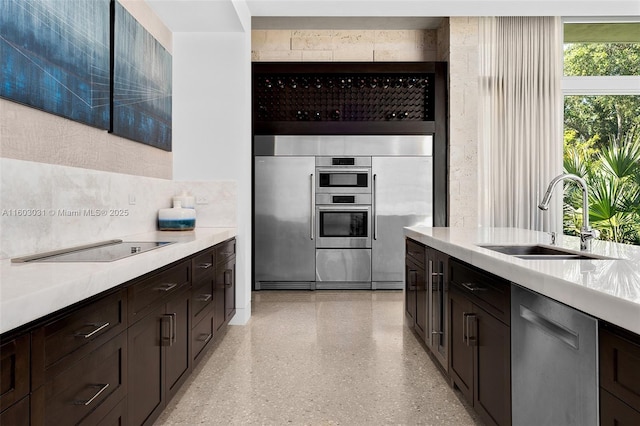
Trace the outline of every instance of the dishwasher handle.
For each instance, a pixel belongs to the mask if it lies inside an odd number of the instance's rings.
[[[579,351],[579,334],[548,318],[522,305],[519,306],[520,317],[532,324],[540,328],[547,333],[575,349]]]

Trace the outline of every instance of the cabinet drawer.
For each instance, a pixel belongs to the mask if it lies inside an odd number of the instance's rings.
[[[38,329],[33,332],[34,369],[34,387],[39,386],[47,378],[42,376],[43,372],[48,376],[54,375],[74,360],[78,359],[121,332],[126,329],[126,294],[124,289],[114,293],[75,311],[69,315],[48,324]]]
[[[191,261],[187,260],[162,272],[130,285],[128,289],[129,321],[130,324],[141,318],[152,309],[155,304],[174,294],[182,290],[190,284]]]
[[[602,325],[599,332],[600,386],[636,410],[640,412],[640,336],[634,335],[629,332],[619,331],[611,326]]]
[[[48,425],[77,424],[96,410],[110,411],[126,394],[126,364],[127,360],[126,351],[126,333],[121,333],[85,357],[69,366],[66,370],[54,377],[44,385],[33,392],[33,398],[35,402],[32,407],[32,417],[37,425],[43,424]]]
[[[235,255],[236,251],[236,240],[232,239],[227,241],[220,244],[215,247],[215,254],[216,264],[226,261],[231,256]]]
[[[192,325],[199,321],[203,314],[213,307],[214,287],[214,283],[213,278],[209,280],[206,280],[193,287],[191,296],[192,304]]]
[[[83,426],[97,425],[98,426],[123,426],[128,424],[127,411],[127,399],[125,398],[105,415],[95,416],[95,420],[93,414],[84,420],[81,424]],[[95,414],[99,414],[96,411]]]
[[[209,250],[206,252],[195,256],[192,260],[193,282],[199,281],[206,277],[207,278],[213,279],[214,273],[215,254],[214,250]]]
[[[0,425],[5,426],[30,426],[30,397],[26,397],[6,410],[0,413]]]
[[[412,240],[406,238],[406,253],[407,257],[411,259],[416,263],[423,268],[425,267],[425,260],[426,250],[425,246]]]
[[[474,302],[503,322],[508,325],[510,324],[510,283],[506,280],[453,259],[450,261],[450,280],[452,284],[457,286],[463,292]]]
[[[28,395],[30,387],[29,381],[30,375],[30,335],[27,333],[7,341],[3,341],[0,347],[0,411],[3,411],[22,398]]]
[[[601,419],[600,424],[602,426],[635,426],[640,425],[640,411],[635,410],[602,388],[600,390],[600,415]]]
[[[192,349],[193,359],[197,362],[200,358],[200,354],[212,339],[214,334],[215,328],[214,315],[213,311],[208,311],[197,325],[195,325],[192,331]]]

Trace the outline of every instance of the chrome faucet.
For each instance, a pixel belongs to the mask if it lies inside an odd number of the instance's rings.
[[[552,194],[555,187],[561,180],[570,179],[578,183],[582,190],[583,202],[583,207],[582,211],[583,219],[582,227],[580,231],[580,248],[584,251],[591,251],[591,239],[599,237],[599,230],[591,229],[589,225],[589,212],[587,186],[586,181],[582,178],[573,174],[561,174],[553,179],[550,183],[542,200],[537,207],[542,210],[548,210],[549,205]]]

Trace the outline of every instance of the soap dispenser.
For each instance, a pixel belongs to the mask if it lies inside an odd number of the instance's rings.
[[[173,202],[180,201],[182,208],[194,209],[195,207],[195,198],[191,195],[185,190],[183,190],[180,194],[173,197]]]

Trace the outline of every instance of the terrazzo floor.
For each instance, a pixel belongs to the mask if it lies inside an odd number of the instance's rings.
[[[390,424],[415,425],[478,425],[482,424],[457,392],[448,385],[412,332],[404,325],[403,296],[400,291],[322,291],[310,292],[262,291],[253,293],[252,318],[246,326],[229,326],[223,339],[217,341],[157,421],[155,425],[287,425],[377,425]]]

